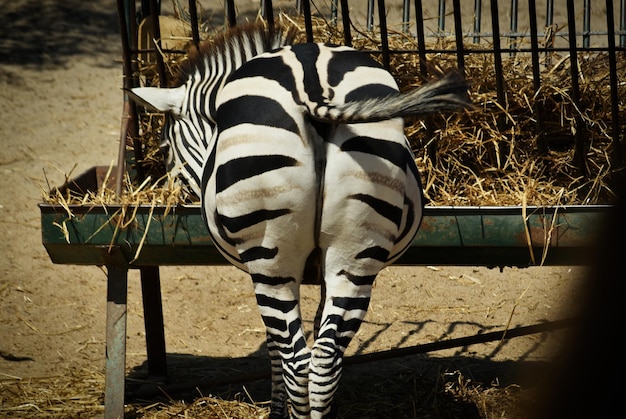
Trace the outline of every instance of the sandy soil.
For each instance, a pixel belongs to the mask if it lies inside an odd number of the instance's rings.
[[[51,263],[41,243],[38,206],[43,191],[64,181],[65,175],[76,175],[93,166],[109,164],[116,158],[122,107],[120,51],[114,2],[96,2],[39,0],[35,2],[0,2],[0,109],[4,120],[0,127],[0,299],[0,386],[39,377],[91,377],[104,371],[105,336],[106,273],[96,266],[59,266]],[[558,267],[495,270],[479,267],[393,267],[385,270],[377,280],[370,313],[348,352],[352,355],[403,347],[501,329],[510,321],[510,327],[566,318],[577,301],[575,291],[583,274],[582,268]],[[248,356],[261,369],[265,364],[263,326],[255,308],[251,285],[245,275],[230,267],[162,267],[166,346],[174,366],[178,360],[191,360],[197,371],[220,368],[216,361]],[[495,342],[448,350],[417,357],[418,367],[403,358],[392,362],[405,374],[422,374],[423,363],[433,359],[438,370],[457,369],[460,361],[488,387],[515,384],[522,380],[518,374],[504,379],[502,365],[513,366],[516,372],[547,359],[556,347],[552,343],[558,335],[553,333],[511,339],[500,346]],[[128,372],[140,370],[146,359],[140,286],[137,272],[131,271],[129,285]],[[314,313],[318,289],[306,286],[303,292],[303,304],[308,326]],[[364,373],[386,375],[377,362],[347,369],[346,376]],[[18,401],[0,398],[0,408]]]

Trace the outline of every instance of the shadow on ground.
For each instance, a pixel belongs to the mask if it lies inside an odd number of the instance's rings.
[[[424,354],[350,365],[348,360],[336,398],[339,418],[485,418],[485,412],[506,412],[507,418],[522,417],[521,410],[537,396],[531,390],[550,370],[548,361],[499,361],[471,356],[432,357]],[[151,405],[157,402],[167,403],[176,400],[191,404],[196,399],[207,396],[250,403],[268,401],[270,396],[269,359],[263,349],[245,358],[215,358],[182,354],[168,354],[169,383],[160,385],[148,384],[147,364],[137,367],[128,376],[128,392],[127,403],[134,405]]]

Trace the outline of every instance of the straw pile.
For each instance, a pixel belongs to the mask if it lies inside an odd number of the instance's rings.
[[[534,93],[530,55],[521,53],[511,57],[504,57],[503,69],[508,106],[501,107],[497,100],[494,58],[492,54],[468,54],[465,59],[466,75],[471,85],[471,96],[476,106],[475,110],[449,115],[436,115],[426,121],[406,121],[406,133],[416,155],[416,162],[422,175],[425,194],[431,205],[563,205],[609,203],[614,200],[613,186],[624,168],[623,156],[616,156],[612,145],[608,54],[596,53],[579,56],[581,103],[579,110],[570,98],[571,82],[568,56],[555,53],[542,58],[542,89]],[[142,169],[152,179],[167,179],[158,146],[163,116],[156,114],[141,115],[141,138],[144,154]],[[392,54],[391,71],[403,90],[423,85],[417,53]],[[338,28],[321,19],[315,19],[314,24],[315,41],[342,43],[343,36]],[[430,54],[427,58],[430,78],[456,67],[455,54]],[[380,50],[377,34],[356,31],[353,44],[357,49]],[[402,33],[389,33],[390,50],[417,50],[416,42]],[[619,97],[626,96],[626,62],[618,59]],[[584,144],[583,166],[575,160],[575,132],[580,129]],[[173,73],[185,56],[168,55],[166,59],[168,69]],[[455,47],[452,39],[440,38],[435,47],[451,50]],[[545,134],[543,148],[537,123],[538,118],[542,120]],[[167,192],[171,200],[189,200],[188,196]],[[622,103],[620,109],[620,121],[626,121],[626,105]],[[290,24],[304,26],[300,20],[284,18]],[[576,126],[576,117],[583,121],[582,126]],[[143,68],[142,72],[151,73],[151,69]]]
[[[471,97],[476,106],[474,110],[454,114],[433,116],[426,121],[406,121],[406,133],[413,148],[422,177],[426,197],[430,205],[482,206],[599,204],[614,202],[614,186],[624,171],[625,156],[617,155],[612,144],[609,75],[609,61],[606,53],[592,53],[578,56],[582,105],[577,109],[570,96],[571,88],[569,57],[555,53],[542,57],[542,89],[534,93],[530,55],[520,53],[511,57],[504,57],[503,69],[508,107],[504,108],[497,101],[494,58],[492,54],[468,54],[465,59],[466,75],[471,85]],[[174,183],[167,176],[158,146],[163,119],[161,114],[147,113],[140,116],[141,161],[133,163],[145,177],[126,178],[122,198],[103,190],[79,196],[61,196],[45,197],[48,202],[105,204],[113,202],[173,205],[198,199],[174,187]],[[391,71],[403,90],[419,87],[425,82],[420,76],[419,58],[416,53],[392,54]],[[455,54],[431,54],[426,57],[430,78],[456,67]],[[343,43],[341,30],[322,19],[314,19],[315,41]],[[369,33],[353,28],[353,42],[356,49],[380,50],[377,33]],[[390,32],[389,43],[391,51],[417,50],[416,41],[402,33]],[[140,62],[138,76],[150,84],[155,84],[154,63]],[[170,80],[185,56],[171,53],[164,56]],[[626,60],[617,60],[620,97],[626,97]],[[582,134],[584,145],[582,160],[575,161],[575,134],[578,130]],[[432,46],[453,51],[453,39],[442,37]],[[626,130],[626,103],[620,103],[621,131]],[[281,16],[284,23],[304,28],[302,20]],[[539,118],[543,123],[545,136],[541,138],[537,122]],[[576,118],[583,122],[577,127]]]

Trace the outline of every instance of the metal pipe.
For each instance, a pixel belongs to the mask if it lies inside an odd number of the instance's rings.
[[[545,27],[549,27],[553,25],[554,7],[554,1],[552,0],[548,0],[546,3],[546,18]]]
[[[620,26],[619,24],[621,34],[620,35],[620,47],[622,48],[626,48],[626,0],[621,0],[620,5]]]
[[[517,37],[514,35],[517,33],[518,23],[518,0],[512,0],[510,5],[511,9],[510,16],[510,33],[511,31],[510,40],[510,48],[515,50],[517,46],[517,41],[516,43]],[[513,51],[510,55],[516,55]]]
[[[367,29],[370,33],[373,29],[374,21],[374,0],[368,0],[367,9]]]
[[[529,0],[528,4],[529,8],[530,31],[531,43],[531,56],[533,80],[533,86],[535,95],[537,95],[541,87],[541,83],[538,42],[538,25],[536,13],[536,0]],[[544,130],[543,111],[543,107],[540,101],[535,100],[534,105],[534,117],[537,122],[537,131],[538,131],[536,143],[538,151],[542,154],[546,154],[548,150]]]
[[[445,30],[445,0],[439,0],[438,11],[438,31],[442,34]]]
[[[331,3],[331,24],[334,26],[336,26],[337,22],[338,8],[337,4],[337,0],[332,0]]]
[[[575,15],[574,0],[567,0],[568,38],[569,42],[571,86],[571,97],[574,104],[579,111],[582,111],[580,104],[579,75],[576,42],[576,34]],[[585,176],[586,174],[584,146],[582,133],[583,127],[582,119],[578,111],[574,115],[575,131],[575,144],[574,159],[581,175]]]
[[[352,46],[352,42],[350,26],[350,20],[349,11],[348,0],[341,0],[341,7],[342,19],[344,38],[344,44],[347,46]]]
[[[426,53],[425,36],[425,32],[423,14],[423,7],[422,0],[415,0],[416,18],[416,35],[418,47],[418,51],[420,70],[421,75],[425,78],[427,76]]]
[[[305,27],[307,43],[311,43],[315,40],[313,38],[312,19],[310,5],[310,0],[303,0],[302,5],[305,23]]]
[[[199,33],[198,22],[197,7],[196,0],[189,0],[189,5],[190,21],[192,32],[192,37],[194,45],[198,48],[200,40]]]
[[[498,0],[492,0],[491,5],[491,16],[493,32],[493,46],[494,62],[496,82],[497,96],[498,101],[502,108],[506,110],[506,96],[504,90],[504,81],[502,65],[500,34],[499,21]],[[499,125],[503,123],[504,119],[502,115],[499,119]]]
[[[583,9],[583,48],[589,48],[590,44],[590,25],[591,27],[590,19],[591,9],[590,0],[584,0]]]
[[[402,24],[402,32],[404,33],[408,33],[409,26],[410,12],[410,0],[404,0],[403,3]]]
[[[270,35],[274,32],[274,20],[272,0],[263,0],[263,2],[262,7],[263,5],[262,14],[263,18],[267,21],[268,28]]]
[[[611,97],[612,131],[612,137],[613,153],[612,158],[614,167],[619,167],[624,161],[624,156],[622,152],[622,144],[620,141],[620,122],[619,105],[618,88],[615,40],[614,25],[614,12],[612,0],[606,0],[606,9],[608,40],[608,47]]]
[[[482,0],[474,0],[474,6],[473,27],[474,35],[473,39],[473,43],[477,44],[480,43],[481,38],[480,34],[481,30],[482,10]]]
[[[389,49],[387,28],[386,15],[386,9],[384,0],[378,0],[378,8],[380,27],[383,66],[388,70],[390,70],[390,53]]]
[[[461,11],[460,0],[453,0],[453,11],[455,30],[455,37],[457,56],[457,62],[458,68],[461,74],[465,74],[464,51],[463,38],[463,34],[461,16]]]
[[[159,76],[159,87],[167,87],[167,76],[164,62],[163,57],[161,53],[162,49],[161,38],[159,12],[158,13],[159,8],[157,0],[150,0],[150,3],[153,41],[156,49],[155,52],[155,56],[157,63],[157,68]]]
[[[225,13],[228,26],[228,27],[232,27],[236,26],[236,13],[234,4],[234,0],[227,0],[225,4]]]

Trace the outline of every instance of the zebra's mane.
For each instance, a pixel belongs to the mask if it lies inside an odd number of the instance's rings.
[[[243,45],[253,45],[256,50],[256,55],[280,47],[293,44],[299,31],[295,25],[286,26],[276,22],[272,31],[264,20],[260,20],[239,25],[200,43],[199,47],[191,46],[186,60],[182,63],[175,77],[175,86],[181,85],[190,77],[199,70],[203,75],[206,69],[205,58],[212,56],[229,57],[234,48],[239,48]]]

